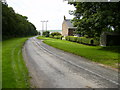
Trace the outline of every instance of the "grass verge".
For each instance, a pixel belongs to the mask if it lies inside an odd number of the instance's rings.
[[[107,65],[115,68],[118,68],[118,55],[120,55],[120,53],[117,51],[119,51],[118,49],[120,48],[119,46],[117,47],[111,47],[113,46],[109,47],[93,46],[89,46],[85,45],[72,42],[63,40],[53,39],[47,39],[49,40],[44,40],[43,42],[49,45],[62,50],[78,55],[86,58],[92,61]]]
[[[53,38],[45,37],[40,36],[36,38],[39,39],[43,39],[46,40],[51,39]]]
[[[22,56],[22,47],[24,43],[27,39],[28,38],[16,38],[12,39],[6,40],[2,42],[2,88],[28,88],[29,86],[29,82],[28,71],[26,67],[25,63]]]

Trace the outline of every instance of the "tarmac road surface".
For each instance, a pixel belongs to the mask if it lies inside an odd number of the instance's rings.
[[[118,80],[118,72],[114,70],[104,67],[85,59],[79,56],[56,49],[43,43],[42,40],[39,40],[34,37],[33,37],[26,41],[26,42],[23,49],[23,54],[27,67],[28,67],[31,78],[32,87],[39,88],[118,88],[119,85]]]

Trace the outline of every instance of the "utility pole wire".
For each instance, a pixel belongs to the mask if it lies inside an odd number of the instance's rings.
[[[48,20],[46,21],[45,20],[40,22],[42,22],[42,30],[41,35],[43,35],[44,29],[44,22],[46,22],[46,30],[47,32],[47,24]]]

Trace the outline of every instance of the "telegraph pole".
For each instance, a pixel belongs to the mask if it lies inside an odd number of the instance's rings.
[[[44,22],[46,22],[46,30],[47,32],[47,24],[48,20],[46,21],[45,20],[40,22],[42,22],[42,31],[41,35],[43,35],[44,29]]]
[[[44,27],[44,22],[46,21],[41,21],[42,23],[42,30],[41,35],[43,35]]]
[[[46,32],[47,30],[47,24],[48,20],[44,22],[46,22]]]

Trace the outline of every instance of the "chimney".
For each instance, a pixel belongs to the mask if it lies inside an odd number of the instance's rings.
[[[64,20],[66,20],[66,17],[64,15]]]

